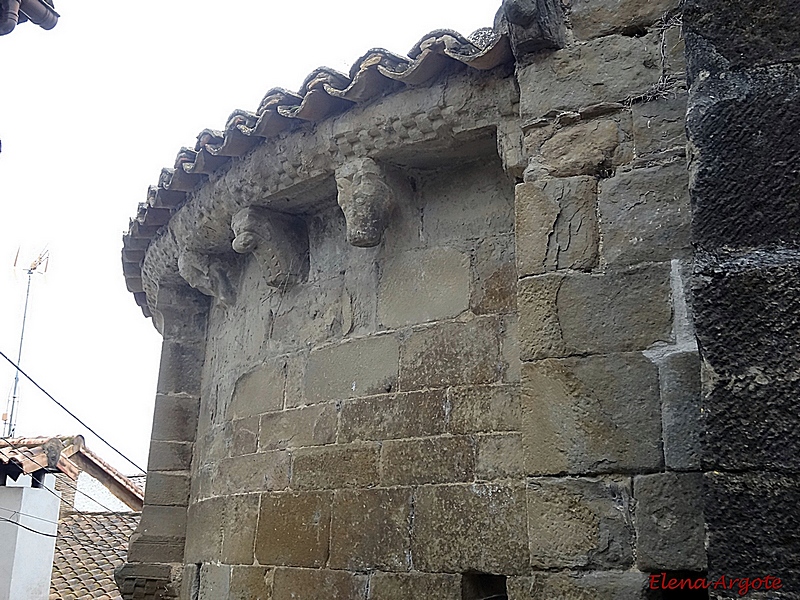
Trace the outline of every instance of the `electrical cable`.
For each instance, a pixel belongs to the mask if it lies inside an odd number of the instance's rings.
[[[36,530],[16,521],[2,517],[0,517],[0,522],[7,522],[15,525],[31,532],[47,537],[53,538],[57,538],[59,536],[56,534],[50,534]]]
[[[141,467],[116,448],[65,406],[57,400],[16,364],[4,353],[0,350],[0,355],[28,380],[51,400],[73,418],[120,456],[143,473],[147,475],[147,471]]]

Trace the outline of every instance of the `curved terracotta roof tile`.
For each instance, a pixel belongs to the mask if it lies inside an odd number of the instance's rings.
[[[242,157],[266,138],[272,138],[308,122],[317,122],[361,104],[410,86],[426,85],[451,69],[470,68],[480,70],[489,70],[513,60],[507,36],[489,28],[483,28],[466,37],[455,31],[443,29],[435,30],[422,37],[404,57],[382,49],[371,49],[354,62],[348,75],[325,67],[317,68],[307,76],[298,93],[279,88],[272,88],[266,93],[255,112],[236,110],[230,116],[223,131],[207,129],[201,131],[193,148],[182,148],[178,154],[173,169],[162,169],[157,186],[149,188],[146,202],[141,207],[123,238],[123,268],[128,289],[133,292],[137,303],[150,316],[141,281],[141,261],[148,244],[169,219],[169,211],[177,210],[191,193],[207,180],[207,176],[224,167],[232,157]]]

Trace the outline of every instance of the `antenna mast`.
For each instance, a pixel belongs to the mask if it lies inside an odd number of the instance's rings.
[[[46,273],[49,260],[49,251],[45,248],[25,271],[27,275],[27,283],[20,338],[17,361],[18,367],[21,362],[28,306],[30,294],[32,277],[34,273]],[[16,370],[14,380],[12,395],[10,402],[10,410],[3,414],[4,427],[3,434],[4,437],[14,437],[16,425],[18,398],[19,370]],[[18,250],[14,265],[16,267],[19,251]]]

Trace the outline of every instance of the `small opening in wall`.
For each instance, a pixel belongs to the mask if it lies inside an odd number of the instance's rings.
[[[626,28],[625,28],[620,32],[623,36],[634,37],[643,37],[648,33],[646,28],[642,26],[631,26]]]
[[[507,600],[506,576],[481,573],[462,573],[461,596],[462,600]]]
[[[708,589],[703,589],[703,584],[707,577],[707,573],[689,572],[676,572],[657,573],[651,575],[651,589],[653,589],[653,582],[657,586],[657,590],[653,590],[652,597],[655,600],[709,600],[709,593]],[[652,578],[655,577],[655,582]]]

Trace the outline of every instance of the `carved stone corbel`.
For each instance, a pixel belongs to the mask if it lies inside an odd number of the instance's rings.
[[[235,252],[242,254],[252,253],[261,267],[266,282],[273,287],[283,287],[296,284],[305,280],[308,272],[308,239],[306,227],[301,219],[278,213],[262,207],[248,207],[233,215],[231,226],[236,237],[231,244]]]
[[[564,9],[560,0],[503,0],[502,5],[495,19],[495,32],[509,35],[513,54],[517,60],[527,54],[545,49],[552,49],[563,48],[566,44],[566,29]]]
[[[386,179],[386,175],[380,165],[370,158],[358,158],[349,161],[336,170],[336,181],[338,193],[337,200],[344,213],[347,227],[347,242],[358,247],[372,247],[378,245],[387,226],[395,203],[395,194]]]
[[[207,296],[215,297],[221,305],[228,307],[234,304],[236,299],[236,290],[229,277],[229,272],[232,267],[231,263],[219,256],[206,254],[188,250],[183,250],[178,257],[178,269],[181,276],[190,286]]]

